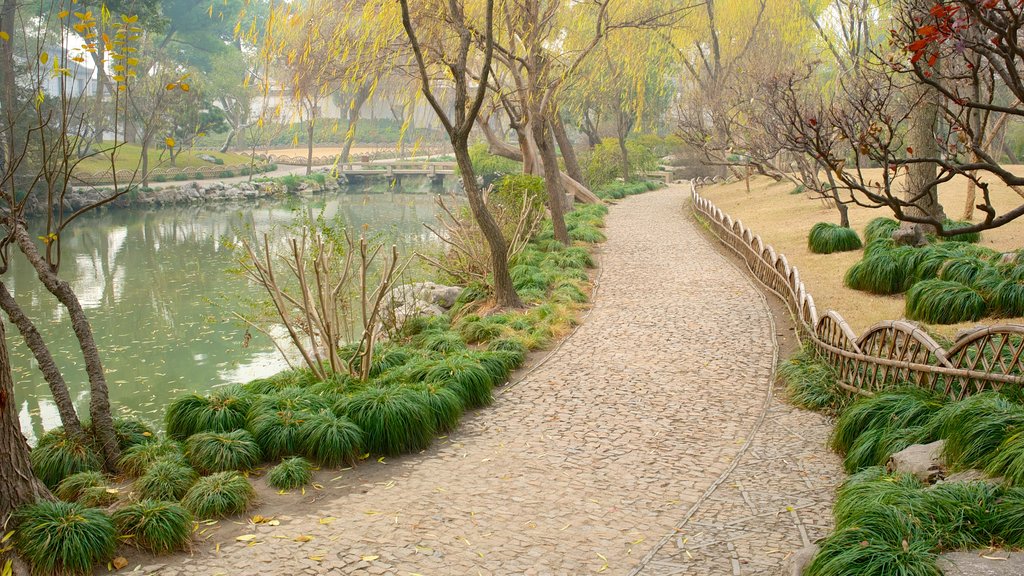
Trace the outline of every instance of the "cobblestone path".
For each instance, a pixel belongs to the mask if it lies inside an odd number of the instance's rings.
[[[339,473],[341,487],[324,486],[315,514],[281,514],[279,524],[244,527],[256,540],[207,539],[192,554],[152,560],[160,575],[287,574],[513,575],[518,574],[774,574],[787,554],[827,531],[833,484],[840,476],[838,462],[823,446],[828,427],[818,415],[793,409],[769,396],[775,354],[772,319],[764,300],[741,273],[716,252],[685,216],[686,189],[674,187],[626,199],[609,214],[601,284],[595,308],[583,326],[544,364],[515,387],[504,389],[493,406],[467,416],[458,432],[438,441],[429,454],[410,456]]]

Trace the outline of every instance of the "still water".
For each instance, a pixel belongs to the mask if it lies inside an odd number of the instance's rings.
[[[134,415],[160,428],[165,404],[182,394],[268,376],[287,367],[269,338],[255,332],[246,344],[246,328],[231,316],[232,309],[242,310],[242,303],[260,293],[230,269],[236,264],[229,240],[249,230],[264,231],[292,221],[303,212],[339,217],[354,231],[365,225],[397,244],[402,255],[436,246],[436,240],[423,224],[436,221],[432,194],[347,193],[306,198],[138,210],[111,210],[82,217],[64,237],[61,275],[72,284],[91,322],[104,362],[114,412],[123,415]],[[14,254],[14,267],[3,279],[42,334],[65,376],[80,416],[88,417],[88,383],[80,353],[64,308],[43,288],[19,254]],[[22,429],[32,444],[44,430],[61,424],[46,384],[16,329],[8,324],[7,331]]]

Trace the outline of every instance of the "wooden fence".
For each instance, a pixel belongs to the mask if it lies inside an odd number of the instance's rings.
[[[198,179],[206,179],[245,175],[241,172],[250,168],[250,164],[214,165],[210,164],[196,167],[172,167],[152,169],[149,173],[148,178],[150,182],[164,181],[168,182],[183,174],[186,180]],[[115,172],[109,170],[94,172],[74,172],[72,180],[73,185],[90,185],[111,184],[115,183]],[[140,182],[142,176],[135,170],[121,169],[116,172],[116,179],[118,183]],[[252,169],[255,175],[265,171],[267,165],[263,163],[257,163]]]
[[[831,310],[819,315],[812,297],[800,279],[798,269],[739,221],[734,220],[697,192],[697,183],[691,181],[692,209],[707,222],[718,239],[743,258],[752,274],[785,302],[799,325],[801,333],[838,372],[841,386],[852,392],[865,395],[904,383],[909,383],[939,391],[955,401],[985,390],[998,390],[1007,385],[1018,386],[1024,384],[1024,326],[1012,325],[982,327],[960,335],[946,350],[920,327],[904,320],[884,321],[874,325],[858,337],[839,313]]]

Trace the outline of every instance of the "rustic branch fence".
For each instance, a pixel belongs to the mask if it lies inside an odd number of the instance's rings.
[[[719,240],[739,255],[756,278],[784,301],[797,321],[802,337],[811,342],[821,356],[835,368],[840,378],[840,385],[851,392],[866,395],[904,383],[910,383],[941,392],[952,399],[958,400],[979,392],[1024,384],[1024,325],[1003,325],[976,329],[961,335],[946,350],[918,325],[902,320],[884,321],[874,325],[858,337],[838,312],[830,310],[819,316],[813,298],[800,279],[798,270],[741,222],[732,218],[697,192],[699,182],[691,181],[692,208],[698,216],[702,217]]]

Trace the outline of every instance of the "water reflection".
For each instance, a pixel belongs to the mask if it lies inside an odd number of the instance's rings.
[[[271,341],[258,334],[243,348],[244,328],[230,318],[227,308],[257,294],[254,288],[226,271],[233,266],[232,252],[223,240],[250,226],[259,232],[293,220],[299,211],[339,216],[355,230],[366,224],[390,238],[405,255],[435,242],[422,223],[436,221],[431,195],[382,193],[293,199],[210,206],[170,207],[145,211],[119,210],[83,217],[64,238],[62,275],[72,284],[89,316],[104,360],[112,401],[118,413],[136,415],[158,426],[165,402],[181,393],[208,389],[273,374],[284,366]],[[64,309],[37,281],[31,268],[18,258],[4,281],[36,324],[63,371],[80,414],[88,415],[88,385],[80,353]],[[32,442],[44,430],[60,424],[46,384],[17,331],[7,327],[22,429]]]

